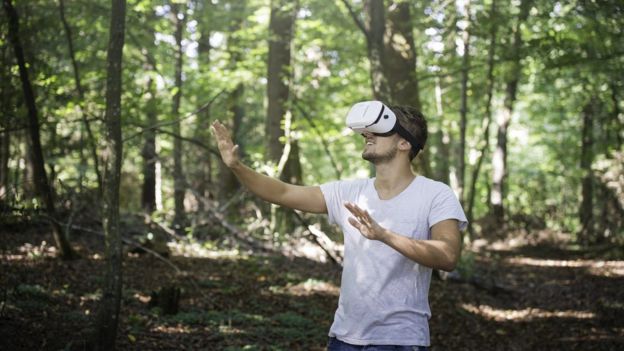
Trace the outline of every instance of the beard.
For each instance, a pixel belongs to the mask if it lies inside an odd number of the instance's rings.
[[[386,163],[394,159],[398,152],[398,148],[396,146],[384,153],[376,153],[373,151],[368,151],[370,152],[364,151],[362,154],[362,158],[376,165]]]

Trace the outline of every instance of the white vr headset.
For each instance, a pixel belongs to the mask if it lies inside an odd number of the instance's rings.
[[[401,126],[394,112],[386,105],[379,101],[365,101],[357,103],[351,107],[346,119],[347,126],[356,132],[361,134],[368,132],[378,136],[388,136],[396,133],[411,143],[412,149],[416,152],[422,148],[416,138]]]

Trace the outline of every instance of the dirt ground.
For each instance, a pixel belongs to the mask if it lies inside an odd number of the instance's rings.
[[[177,272],[168,264],[150,255],[129,255],[124,258],[124,286],[120,325],[117,344],[119,350],[324,350],[339,292],[340,270],[334,266],[300,258],[289,258],[278,254],[262,255],[231,252],[213,252],[202,257],[175,255],[169,258],[183,273]],[[624,350],[624,260],[603,260],[603,251],[583,251],[540,245],[505,249],[484,248],[474,252],[467,251],[463,254],[471,262],[462,279],[433,279],[430,291],[432,350]],[[82,259],[66,262],[56,259],[48,230],[41,226],[0,228],[0,350],[82,350],[101,291],[104,261],[99,250],[101,239],[87,236],[71,239],[80,249]],[[149,304],[151,293],[169,284],[181,287],[180,311],[174,315],[166,315]]]

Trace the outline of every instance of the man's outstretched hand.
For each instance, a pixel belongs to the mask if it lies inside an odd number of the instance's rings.
[[[350,217],[348,220],[351,225],[360,231],[361,234],[365,237],[372,240],[382,240],[386,233],[385,228],[381,227],[371,216],[367,211],[361,208],[354,203],[350,202],[345,202],[344,205],[351,213],[355,217]]]
[[[239,163],[239,159],[238,152],[239,146],[233,144],[232,138],[229,132],[223,124],[219,121],[214,121],[211,127],[213,134],[216,137],[217,145],[224,163],[229,167],[233,167]]]

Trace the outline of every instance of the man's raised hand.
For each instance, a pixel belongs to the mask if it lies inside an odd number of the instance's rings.
[[[354,227],[359,230],[362,235],[367,238],[373,240],[382,240],[386,234],[386,230],[377,223],[371,216],[367,211],[361,208],[354,203],[350,202],[345,202],[344,205],[351,213],[354,217],[348,218],[349,223]]]
[[[238,164],[239,160],[238,152],[239,146],[233,144],[232,138],[229,132],[223,124],[219,121],[214,121],[211,127],[213,134],[216,137],[217,145],[224,163],[229,167],[232,167]]]

